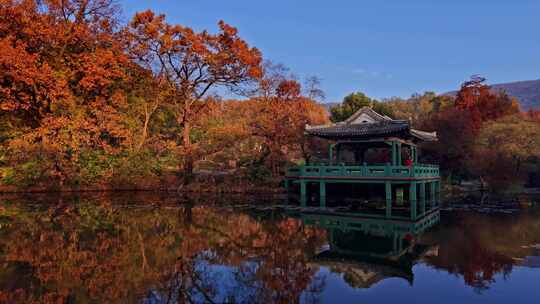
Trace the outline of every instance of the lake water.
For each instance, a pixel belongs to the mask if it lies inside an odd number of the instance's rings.
[[[0,303],[323,303],[540,303],[540,211],[530,207],[518,212],[486,214],[470,211],[447,211],[435,212],[422,222],[413,223],[309,212],[305,213],[282,206],[280,201],[250,197],[205,197],[185,198],[135,193],[112,194],[80,197],[53,197],[45,195],[0,197]]]

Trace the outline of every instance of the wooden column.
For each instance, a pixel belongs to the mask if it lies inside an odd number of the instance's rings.
[[[416,165],[416,147],[413,145],[411,145],[410,148],[410,158],[414,165],[415,163]]]
[[[409,193],[410,213],[410,217],[412,220],[416,220],[417,216],[417,197],[416,184],[415,182],[411,182],[409,186]]]
[[[332,165],[333,163],[333,152],[334,144],[329,144],[328,149],[328,157],[329,165]]]
[[[437,182],[437,188],[436,186],[437,193],[437,197],[436,195],[437,200],[436,202],[438,207],[440,205],[441,197],[441,182],[439,179]]]
[[[320,206],[321,208],[325,208],[326,206],[326,182],[322,181],[320,181],[319,186],[319,194]]]
[[[436,199],[436,183],[435,181],[431,181],[430,184],[430,193],[431,191],[430,203],[432,207],[432,209],[435,205]]]
[[[392,165],[394,166],[398,165],[397,162],[397,143],[394,141],[392,141]]]
[[[420,195],[419,193],[420,199],[420,215],[424,215],[426,211],[426,186],[425,182],[422,182],[419,184],[420,188]]]
[[[335,151],[336,157],[336,162],[334,163],[339,164],[341,160],[341,147],[340,143],[339,143],[335,144],[336,153]]]
[[[385,207],[386,213],[386,218],[391,218],[392,214],[392,193],[391,182],[387,181],[385,183],[386,202],[386,209]]]
[[[307,200],[307,182],[305,181],[300,181],[300,198],[301,206],[304,207],[306,206]]]
[[[397,164],[395,165],[400,166],[402,165],[401,152],[401,143],[399,142],[395,143],[397,144]]]
[[[401,206],[403,206],[404,202],[404,187],[398,184],[398,185],[395,191],[396,193],[396,205]]]

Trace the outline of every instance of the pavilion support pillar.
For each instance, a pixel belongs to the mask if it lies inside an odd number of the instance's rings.
[[[397,165],[397,142],[393,141],[391,142],[392,146],[392,165],[395,166]]]
[[[302,180],[301,182],[300,180],[300,202],[302,207],[305,207],[307,202],[307,182]]]
[[[421,182],[420,184],[419,182],[420,190],[419,188],[420,194],[419,192],[420,200],[420,215],[424,215],[426,211],[426,184],[425,182]]]
[[[430,203],[432,208],[434,208],[436,204],[436,183],[435,181],[431,181],[430,184]]]
[[[329,165],[332,165],[333,163],[333,150],[335,145],[333,144],[329,144],[328,149],[328,157]]]
[[[336,144],[335,145],[335,149],[336,149],[335,153],[336,159],[335,164],[339,164],[341,161],[341,145],[342,144],[338,143]]]
[[[397,164],[395,165],[400,166],[402,165],[401,153],[402,151],[402,146],[400,142],[398,142],[396,143],[397,147]]]
[[[437,182],[436,193],[437,191],[437,200],[436,202],[438,207],[440,205],[441,197],[441,182],[439,179]]]
[[[326,182],[324,181],[320,181],[319,186],[319,201],[321,209],[326,207]]]
[[[410,217],[412,220],[416,220],[417,216],[417,199],[416,182],[411,182],[409,185],[409,193],[410,213]]]
[[[385,214],[386,218],[391,218],[392,214],[392,186],[391,182],[387,181],[386,180],[385,185],[386,202],[386,206],[385,210],[386,212]]]

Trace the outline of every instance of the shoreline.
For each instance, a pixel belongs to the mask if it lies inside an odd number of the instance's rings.
[[[0,188],[0,195],[5,194],[60,194],[64,193],[68,194],[85,193],[114,193],[116,192],[121,193],[130,192],[153,193],[198,193],[205,194],[212,193],[219,194],[223,193],[230,194],[281,194],[285,193],[285,189],[282,187],[263,187],[249,186],[243,187],[239,186],[228,190],[225,190],[229,187],[221,187],[213,190],[209,185],[205,185],[207,190],[197,189],[178,189],[178,187],[156,188],[142,188],[138,187],[128,188],[93,188],[71,189],[4,189]],[[196,185],[200,187],[204,185]],[[243,190],[238,188],[246,188]]]
[[[254,195],[262,195],[266,196],[285,195],[287,190],[278,183],[272,183],[276,186],[237,185],[224,183],[220,184],[216,184],[194,183],[179,189],[179,186],[168,186],[146,187],[133,186],[127,187],[87,187],[73,188],[69,187],[61,188],[32,187],[24,189],[22,188],[0,186],[0,196],[14,196],[51,195],[58,196],[99,195],[101,194],[111,196],[131,193],[144,195],[145,194],[185,196],[210,195],[228,195],[232,196],[241,195],[249,196]],[[525,188],[520,191],[515,192],[499,193],[483,191],[477,189],[458,187],[448,185],[444,191],[441,201],[451,205],[456,204],[482,204],[487,202],[496,203],[515,203],[525,197],[529,197],[534,198],[535,204],[540,204],[540,188]]]
[[[35,193],[39,194],[54,193],[97,193],[101,192],[105,193],[118,192],[163,192],[170,193],[174,192],[179,193],[230,193],[247,194],[270,193],[277,194],[286,193],[285,188],[281,186],[273,187],[247,186],[239,186],[225,185],[222,187],[212,188],[207,184],[193,184],[184,189],[177,189],[180,187],[154,187],[144,188],[140,187],[98,188],[89,188],[71,189],[67,188],[61,189],[48,188],[20,189],[8,187],[4,188],[0,186],[0,194],[31,194]],[[491,191],[483,191],[479,189],[450,189],[446,192],[451,197],[457,197],[452,194],[479,194],[483,193],[487,195],[540,195],[540,188],[526,188],[521,191],[514,191],[499,193]],[[201,190],[202,186],[207,190]]]
[[[271,187],[267,186],[235,185],[223,184],[215,189],[208,186],[216,186],[207,184],[192,184],[183,189],[178,190],[180,186],[168,187],[114,187],[92,188],[83,187],[76,189],[67,187],[62,189],[52,188],[35,188],[21,189],[14,187],[6,187],[0,186],[0,194],[5,193],[57,193],[112,192],[178,192],[201,193],[285,193],[285,188],[281,186]],[[491,191],[478,189],[468,189],[450,188],[446,193],[450,194],[459,193],[463,194],[476,193],[484,193],[488,195],[540,195],[540,188],[525,188],[520,191],[512,191],[499,193]],[[201,190],[202,186],[207,190]],[[244,190],[239,189],[244,188]]]

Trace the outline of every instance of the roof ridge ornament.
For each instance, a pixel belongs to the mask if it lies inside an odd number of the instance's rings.
[[[359,109],[343,122],[348,125],[355,124],[361,124],[378,122],[388,120],[393,120],[389,117],[381,114],[374,111],[371,106],[365,106]]]

